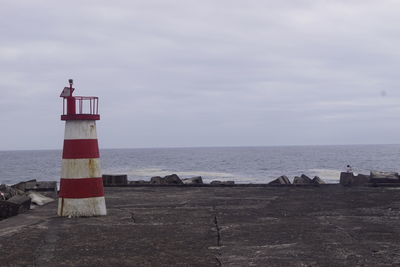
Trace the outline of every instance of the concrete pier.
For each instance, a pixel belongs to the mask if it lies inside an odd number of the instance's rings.
[[[56,202],[0,222],[0,265],[51,266],[239,266],[375,266],[400,264],[400,188],[347,187],[328,185],[317,187],[137,187],[118,187],[106,188],[106,197],[108,217],[72,218],[56,217]]]

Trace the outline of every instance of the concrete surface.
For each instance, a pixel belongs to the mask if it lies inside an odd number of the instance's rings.
[[[61,218],[56,216],[56,202],[15,217],[0,221],[0,266],[196,266],[387,266],[400,265],[400,188],[344,187],[339,185],[315,187],[120,187],[106,188],[106,198],[109,215],[105,217],[79,218]]]

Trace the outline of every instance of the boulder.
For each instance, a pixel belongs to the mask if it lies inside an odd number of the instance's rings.
[[[21,213],[26,211],[30,209],[31,203],[31,198],[28,196],[24,194],[25,195],[16,195],[7,200],[7,201],[15,204],[19,206],[18,211],[18,213]]]
[[[365,185],[369,182],[370,178],[370,176],[369,175],[359,174],[356,176],[353,175],[353,185]]]
[[[312,180],[311,178],[304,174],[303,175],[302,173],[301,178],[309,182],[313,181]]]
[[[55,181],[40,181],[36,183],[36,186],[34,190],[39,191],[44,191],[57,192],[57,182]]]
[[[371,171],[370,173],[370,177],[373,178],[399,178],[399,174],[396,172],[391,172],[375,171]]]
[[[316,176],[312,179],[312,183],[317,185],[324,184],[326,183],[320,178],[321,177]]]
[[[346,186],[360,186],[365,185],[369,182],[370,178],[370,176],[368,175],[359,174],[356,176],[351,172],[341,172],[340,179],[340,184]]]
[[[267,184],[274,185],[287,185],[291,184],[291,183],[288,177],[284,175],[282,176],[281,176],[270,182]]]
[[[25,182],[25,189],[24,189],[25,191],[32,190],[36,190],[37,186],[37,182],[38,183],[36,180],[36,179],[34,180],[30,180],[32,181]]]
[[[37,192],[34,192],[32,191],[28,193],[28,197],[32,198],[31,199],[31,202],[37,205],[41,206],[51,202],[55,200],[54,199],[49,197],[47,197]]]
[[[340,184],[344,186],[348,186],[353,185],[353,178],[354,176],[352,172],[341,172],[340,177]]]
[[[37,182],[36,179],[32,179],[32,180],[21,182],[14,185],[12,187],[20,190],[25,192],[27,187],[31,189],[31,188],[35,187]]]
[[[115,185],[127,185],[128,183],[127,175],[125,174],[103,174],[102,177],[104,186]]]
[[[12,197],[17,195],[21,195],[25,193],[24,192],[15,188],[8,186],[4,184],[1,184],[0,187],[0,199],[6,200]]]
[[[166,183],[165,179],[159,176],[154,176],[156,177],[152,177],[150,180],[150,184],[166,184]]]
[[[233,181],[223,181],[215,180],[210,183],[212,185],[233,185],[236,183]]]
[[[8,201],[0,200],[0,220],[3,219],[13,216],[17,215],[19,210],[19,205]]]
[[[57,182],[55,181],[38,181],[35,179],[25,182],[21,182],[12,186],[12,188],[17,189],[24,192],[29,191],[44,191],[57,192]]]
[[[150,182],[149,181],[141,180],[138,180],[134,181],[130,181],[127,183],[131,185],[132,184],[149,184]]]
[[[399,175],[397,172],[387,172],[375,171],[371,171],[370,174],[370,182],[373,183],[398,183],[400,182]]]
[[[293,184],[313,184],[312,179],[307,176],[303,174],[300,177],[296,176],[295,178],[294,176]]]
[[[182,180],[180,179],[178,175],[174,174],[166,176],[165,175],[164,180],[165,180],[167,184],[183,184]]]
[[[187,178],[186,178],[182,180],[183,184],[203,184],[203,181],[201,176],[195,176],[197,177]]]

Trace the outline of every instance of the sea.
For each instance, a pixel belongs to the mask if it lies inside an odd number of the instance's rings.
[[[175,173],[182,178],[201,176],[204,182],[210,182],[214,180],[226,181],[231,180],[237,183],[266,183],[284,174],[291,179],[304,173],[311,177],[318,176],[328,183],[338,183],[341,171],[345,170],[347,165],[351,165],[355,173],[368,174],[371,170],[386,171],[400,171],[400,145],[332,145],[330,146],[282,146],[260,147],[213,147],[191,148],[155,148],[121,149],[100,149],[102,174],[127,174],[129,180],[148,180],[154,176],[163,176]],[[0,184],[13,184],[23,181],[34,179],[41,181],[60,180],[62,150],[30,150],[28,151],[0,151]]]

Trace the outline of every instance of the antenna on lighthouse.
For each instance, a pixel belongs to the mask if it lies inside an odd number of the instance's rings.
[[[75,89],[75,88],[71,87],[73,86],[73,79],[69,79],[68,81],[69,83],[69,87],[64,87],[64,88],[61,94],[60,93],[60,97],[72,97],[72,94]]]
[[[72,98],[73,88],[72,87],[73,83],[73,79],[69,79],[70,91],[70,95]]]

